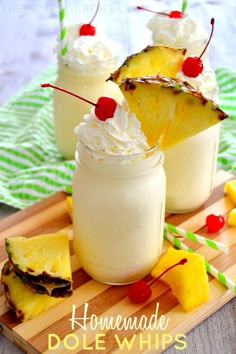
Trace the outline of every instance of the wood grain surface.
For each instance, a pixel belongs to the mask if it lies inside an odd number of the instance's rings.
[[[95,353],[100,350],[105,353],[127,353],[127,347],[121,348],[118,342],[126,340],[133,341],[129,352],[134,354],[145,352],[148,348],[150,353],[157,353],[161,352],[173,343],[178,346],[176,335],[185,334],[233,298],[235,294],[221,285],[217,280],[209,276],[210,298],[207,302],[193,311],[188,313],[183,311],[168,286],[160,282],[152,286],[153,294],[147,303],[139,305],[132,304],[127,297],[127,286],[112,286],[94,281],[81,269],[71,246],[71,260],[73,275],[73,296],[64,300],[60,303],[29,321],[20,323],[15,319],[13,313],[8,310],[2,285],[0,289],[0,322],[4,335],[11,340],[24,351],[31,353],[48,353],[53,352],[52,347],[56,345],[54,352],[58,353],[84,353],[89,350]],[[171,215],[166,215],[166,221],[173,224],[230,245],[230,252],[226,254],[191,241],[185,241],[188,245],[201,254],[213,265],[236,282],[236,245],[235,228],[226,226],[218,233],[207,235],[206,229],[204,225],[206,214],[220,211],[227,221],[228,214],[232,207],[231,201],[224,195],[223,188],[225,182],[233,177],[224,171],[218,171],[215,190],[212,196],[204,206],[198,210],[189,214]],[[67,232],[71,241],[73,237],[73,230],[68,212],[65,193],[59,191],[58,193],[32,206],[4,219],[0,223],[0,264],[3,265],[7,257],[4,245],[5,238],[19,235],[30,237],[40,234],[62,231]],[[76,307],[76,317],[83,319],[86,304],[88,304],[88,310],[87,317],[96,316],[100,318],[116,318],[120,315],[124,318],[136,318],[140,320],[144,315],[149,321],[158,306],[158,321],[161,315],[170,320],[166,329],[130,329],[122,330],[100,329],[94,330],[89,320],[86,321],[86,328],[77,324],[72,329],[71,320],[73,307]],[[149,338],[149,344],[141,342],[143,338]],[[169,242],[165,242],[164,249],[169,246]],[[159,344],[156,340],[159,335]]]

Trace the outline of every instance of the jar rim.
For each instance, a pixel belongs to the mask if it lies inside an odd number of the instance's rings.
[[[112,160],[117,160],[121,161],[132,160],[144,156],[146,157],[151,156],[156,152],[160,154],[163,154],[161,150],[159,149],[158,145],[156,145],[146,150],[135,153],[127,154],[110,154],[104,151],[97,151],[91,148],[86,145],[81,141],[79,141],[76,148],[75,157],[76,161],[77,161],[79,153],[81,149],[88,152],[89,153],[97,155],[99,158],[99,156],[104,159],[108,158]]]
[[[108,77],[113,67],[116,68],[116,67],[115,63],[113,66],[113,61],[115,60],[111,58],[106,60],[104,63],[96,68],[96,72],[93,71],[95,70],[88,70],[89,63],[85,63],[80,65],[64,58],[58,57],[57,62],[57,70],[66,70],[68,74],[69,73],[73,74],[74,75],[75,73],[81,76],[90,78],[91,77],[97,79],[97,77],[101,76],[106,76]]]
[[[163,152],[156,146],[149,149],[144,152],[134,154],[124,155],[113,155],[105,153],[98,153],[92,149],[88,148],[87,146],[82,143],[78,143],[75,155],[75,161],[78,166],[83,166],[89,169],[94,170],[98,173],[106,174],[108,170],[113,172],[116,176],[127,176],[127,172],[131,176],[138,174],[139,175],[147,174],[149,170],[158,166],[163,166],[164,156]]]

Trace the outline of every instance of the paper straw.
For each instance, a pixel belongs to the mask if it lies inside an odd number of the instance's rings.
[[[228,245],[218,242],[214,240],[210,239],[204,237],[185,230],[179,227],[166,223],[165,224],[165,229],[166,229],[173,234],[192,240],[192,241],[200,243],[200,244],[208,246],[212,248],[223,252],[228,253],[229,247]]]
[[[220,282],[221,284],[234,292],[236,292],[236,283],[235,283],[214,267],[208,262],[205,259],[205,264],[207,272]],[[180,249],[184,250],[190,253],[194,253],[194,251],[183,243],[177,238],[172,235],[168,230],[164,229],[164,238],[169,241],[175,246]]]
[[[185,0],[183,0],[182,3],[182,9],[181,10],[183,14],[186,10],[188,5],[188,2]]]
[[[68,186],[64,186],[64,190],[67,194],[72,195],[72,186],[70,185],[66,185]]]
[[[60,29],[60,36],[61,46],[61,50],[60,52],[63,57],[67,52],[67,45],[65,41],[66,33],[67,32],[66,27],[64,21],[65,15],[65,11],[64,0],[58,0],[59,9],[59,13]]]

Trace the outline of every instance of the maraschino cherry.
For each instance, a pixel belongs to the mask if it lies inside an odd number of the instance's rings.
[[[224,217],[222,215],[218,214],[209,214],[206,218],[206,223],[207,231],[211,233],[218,232],[224,226],[225,222]]]
[[[195,78],[196,77],[203,71],[203,64],[201,58],[205,52],[211,40],[214,30],[214,18],[212,18],[210,22],[211,26],[212,26],[210,35],[207,43],[206,44],[204,49],[199,57],[193,56],[187,57],[184,61],[182,65],[182,71],[186,76]]]
[[[150,12],[157,14],[159,14],[170,17],[171,18],[182,18],[183,14],[183,12],[175,10],[171,11],[169,14],[167,13],[154,11],[140,6],[135,7],[139,10],[142,10]]]
[[[94,36],[96,32],[96,29],[93,25],[92,27],[92,22],[93,22],[98,12],[100,4],[100,0],[98,0],[97,5],[97,7],[93,16],[89,23],[81,25],[81,27],[79,29],[79,36]]]
[[[104,121],[109,118],[112,118],[116,109],[117,105],[117,103],[114,99],[109,97],[103,96],[98,99],[97,103],[95,103],[84,98],[74,93],[57,86],[53,85],[49,83],[44,83],[40,85],[40,86],[44,88],[47,87],[53,88],[71,95],[84,101],[94,106],[95,106],[95,114],[98,119]]]
[[[156,281],[161,278],[164,274],[173,268],[179,265],[183,265],[187,262],[187,258],[182,258],[179,262],[174,264],[168,268],[156,278],[155,278],[148,283],[147,284],[144,280],[140,280],[135,282],[129,286],[128,291],[128,296],[129,298],[132,302],[137,304],[146,302],[150,297],[151,297],[152,293],[150,286]]]

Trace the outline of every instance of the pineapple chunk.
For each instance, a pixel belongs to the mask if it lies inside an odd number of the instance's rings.
[[[228,220],[228,224],[231,226],[236,226],[236,208],[235,208],[231,210],[229,214]]]
[[[68,214],[70,215],[71,221],[73,218],[72,213],[73,209],[72,211],[73,206],[72,201],[72,196],[67,196],[66,198],[68,209]]]
[[[162,276],[161,280],[168,284],[171,288],[173,293],[176,297],[182,307],[186,311],[192,311],[197,306],[208,300],[209,296],[209,287],[204,258],[200,255],[195,253],[191,253],[181,250],[177,250],[170,246],[167,251],[163,254],[151,273],[153,277],[157,277],[170,266],[178,262],[183,258],[187,258],[188,261],[183,265],[178,267],[175,267]]]
[[[18,276],[14,273],[13,267],[8,260],[4,265],[2,270],[1,279],[4,286],[5,294],[10,308],[14,311],[16,318],[22,321],[30,320],[31,319],[42,312],[59,303],[64,300],[61,298],[57,298],[51,297],[46,294],[39,294],[34,292],[27,288]]]
[[[45,293],[51,296],[60,297],[70,296],[72,293],[72,279],[70,261],[70,256],[68,236],[62,233],[56,233],[54,234],[46,234],[33,237],[30,238],[20,237],[9,238],[5,240],[5,244],[9,259],[13,266],[15,273],[32,289],[40,293]]]
[[[225,194],[228,195],[228,196],[235,206],[236,206],[236,180],[230,180],[232,181],[228,181],[225,183],[224,190]]]
[[[120,87],[127,101],[130,108],[135,114],[137,118],[141,123],[141,127],[151,147],[159,143],[160,150],[164,150],[218,123],[227,117],[227,116],[213,101],[209,100],[187,83],[177,79],[172,79],[158,75],[154,76],[127,79],[122,82]]]
[[[130,78],[135,77],[153,75],[159,73],[164,76],[171,77],[176,77],[177,72],[179,72],[181,68],[183,62],[186,49],[176,49],[168,47],[162,46],[148,46],[140,52],[132,55],[128,56],[124,62],[115,72],[111,74],[109,80],[119,84],[126,78]]]

